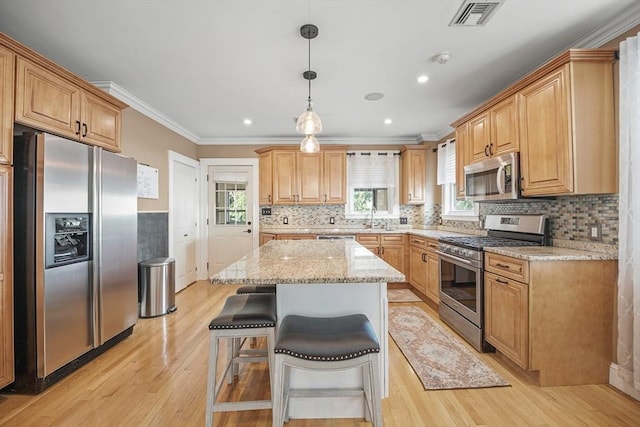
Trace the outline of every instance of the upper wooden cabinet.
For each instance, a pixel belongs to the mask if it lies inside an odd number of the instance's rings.
[[[100,146],[111,151],[120,152],[121,124],[121,111],[128,106],[119,100],[0,32],[0,72],[3,107],[0,112],[2,131],[6,133],[5,122],[7,97],[11,98],[11,123],[16,122],[44,131],[52,133],[88,144]],[[11,77],[11,81],[7,81],[6,72]],[[5,92],[10,89],[10,96]],[[7,144],[3,138],[2,144]]]
[[[520,108],[520,129],[522,149],[521,160],[521,182],[522,194],[526,196],[609,193],[617,192],[617,170],[612,66],[611,59],[605,60],[584,57],[563,65],[518,93]]]
[[[517,151],[519,147],[519,142],[517,124],[517,119],[516,96],[510,96],[468,122],[469,130],[469,139],[472,152],[471,158],[471,162],[477,161],[507,153]]]
[[[503,91],[473,111],[452,124],[456,128],[457,138],[466,131],[470,149],[468,164],[488,157],[520,150],[521,188],[523,196],[547,196],[577,194],[604,194],[617,192],[617,173],[613,85],[613,72],[614,50],[572,49],[560,55]],[[458,167],[459,180],[463,178],[462,168]]]
[[[16,102],[15,121],[24,124],[48,131],[76,140],[105,148],[114,151],[120,151],[121,114],[120,108],[108,103],[102,99],[84,90],[42,67],[37,65],[26,59],[18,57],[17,62],[16,87]]]
[[[12,383],[14,379],[14,345],[13,324],[14,320],[13,307],[13,240],[12,187],[12,167],[7,165],[0,165],[0,388]]]
[[[14,109],[14,73],[15,55],[9,50],[0,45],[0,163],[11,164],[13,160],[12,158]]]
[[[304,204],[345,203],[346,197],[346,148],[341,148],[328,150],[317,153],[303,153],[296,147],[270,147],[256,151],[260,154],[260,204]]]
[[[426,151],[429,147],[422,145],[416,146],[404,146],[401,152],[401,177],[400,200],[402,204],[417,205],[426,203]]]
[[[468,124],[464,123],[456,128],[455,135],[456,143],[455,141],[456,153],[456,182],[457,198],[465,198],[465,185],[464,166],[470,163],[469,158]]]
[[[273,204],[272,183],[272,152],[268,151],[260,154],[259,157],[259,204],[262,205]]]

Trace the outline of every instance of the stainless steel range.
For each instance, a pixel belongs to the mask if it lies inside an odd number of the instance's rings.
[[[485,221],[486,236],[454,236],[439,238],[439,252],[440,297],[439,314],[440,318],[455,330],[479,351],[493,351],[493,347],[484,340],[484,291],[483,287],[484,265],[484,247],[529,246],[543,246],[547,244],[547,215],[487,215]]]

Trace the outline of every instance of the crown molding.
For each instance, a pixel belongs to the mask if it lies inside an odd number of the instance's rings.
[[[598,48],[640,24],[640,3],[636,3],[636,5],[615,18],[605,25],[587,34],[573,44],[570,48]]]
[[[93,81],[92,84],[97,87],[121,100],[137,111],[198,145],[200,142],[200,138],[192,132],[180,125],[176,122],[160,112],[128,91],[111,81]]]
[[[409,145],[421,142],[415,138],[409,137],[399,137],[397,138],[385,137],[325,137],[320,136],[318,139],[321,145]],[[272,145],[283,145],[300,144],[301,137],[230,137],[228,138],[220,137],[214,138],[202,138],[199,142],[200,145],[261,145],[265,144]]]

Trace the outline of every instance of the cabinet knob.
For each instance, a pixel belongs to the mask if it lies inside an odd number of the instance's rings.
[[[78,135],[80,135],[81,124],[80,121],[76,121],[76,130],[75,134]]]
[[[502,268],[510,269],[510,266],[505,264],[500,263],[496,263],[496,266]]]
[[[268,202],[271,203],[272,201],[272,196],[270,195],[268,195]]]
[[[412,200],[412,196],[410,192],[408,195],[408,200],[411,201]]]
[[[490,156],[493,156],[494,155],[493,150],[493,143],[490,143],[489,146],[489,152]]]
[[[488,153],[489,147],[489,145],[485,145],[484,149],[484,153],[486,157],[489,157],[489,151]]]
[[[88,132],[88,128],[85,122],[84,124],[83,122],[82,126],[83,130],[82,137],[86,137]]]
[[[505,285],[506,285],[510,282],[496,278],[495,281],[495,282]]]

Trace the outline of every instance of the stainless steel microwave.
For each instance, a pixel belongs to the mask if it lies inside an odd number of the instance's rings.
[[[465,196],[468,200],[477,201],[490,201],[518,199],[520,194],[519,158],[518,153],[510,153],[477,162],[464,167],[465,189]]]

